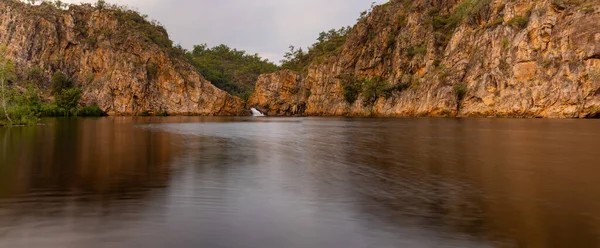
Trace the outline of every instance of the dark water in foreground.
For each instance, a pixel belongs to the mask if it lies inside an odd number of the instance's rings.
[[[32,127],[0,128],[0,248],[47,247],[53,248],[86,247],[414,247],[600,247],[600,121],[588,120],[434,119],[354,119],[332,118],[278,119],[175,117],[151,118],[46,120],[46,126]]]

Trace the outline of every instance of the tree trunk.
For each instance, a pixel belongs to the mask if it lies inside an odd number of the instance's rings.
[[[8,121],[11,122],[13,122],[12,121],[9,116],[7,110],[6,96],[5,83],[5,76],[7,68],[6,69],[7,63],[6,59],[3,60],[4,64],[2,68],[0,68],[0,70],[2,70],[4,71],[0,71],[0,81],[2,85],[2,96],[3,106],[3,110]]]

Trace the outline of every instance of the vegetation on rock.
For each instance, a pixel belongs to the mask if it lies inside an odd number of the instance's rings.
[[[409,87],[409,85],[400,83],[400,84],[391,85],[379,76],[359,78],[354,75],[346,74],[338,76],[343,86],[343,93],[344,99],[347,103],[352,104],[358,100],[359,96],[363,95],[363,106],[372,106],[379,98],[383,97],[387,99],[393,96],[393,94],[401,92]]]
[[[463,83],[459,83],[459,84],[454,85],[453,89],[453,93],[454,93],[456,97],[457,109],[457,113],[460,112],[461,105],[466,95],[468,90],[467,85]]]
[[[0,125],[34,125],[38,123],[40,117],[59,117],[82,116],[104,116],[105,114],[99,107],[95,105],[78,108],[81,97],[81,89],[73,85],[73,81],[61,72],[56,72],[53,78],[53,89],[55,102],[45,102],[40,98],[39,93],[32,84],[28,85],[24,90],[16,87],[7,88],[2,88],[2,100],[6,103],[6,107],[0,110]],[[2,72],[11,71],[7,65],[0,67],[0,77],[4,76],[9,77]]]
[[[307,49],[292,47],[285,55],[281,68],[293,70],[264,77],[260,98],[261,106],[271,105],[275,113],[292,113],[322,115],[362,115],[399,116],[448,115],[455,112],[463,116],[500,115],[543,117],[578,117],[596,115],[600,100],[600,91],[595,71],[599,56],[593,42],[598,29],[597,4],[580,0],[522,1],[465,0],[453,1],[422,1],[392,0],[362,13],[356,26],[321,33],[315,43]],[[88,90],[82,94],[89,97],[91,92],[103,92],[105,99],[120,99],[119,109],[129,114],[154,114],[163,109],[177,113],[189,113],[204,106],[204,101],[228,100],[202,113],[224,108],[237,109],[244,104],[237,98],[231,99],[198,77],[194,69],[220,88],[246,99],[252,90],[259,74],[279,70],[277,66],[259,57],[223,45],[211,48],[201,44],[189,52],[173,45],[159,23],[146,21],[147,16],[99,1],[95,6],[90,5],[70,8],[68,14],[59,3],[51,7],[28,7],[30,11],[47,11],[52,23],[64,24],[57,16],[72,15],[76,38],[80,43],[69,48],[78,52],[53,51],[43,55],[34,53],[36,59],[51,57],[51,66],[40,68],[45,77],[57,71],[64,71],[82,84],[57,90],[52,89],[56,107],[60,104],[69,114],[80,88]],[[77,69],[78,65],[63,57],[85,57],[84,53],[100,47],[114,58],[122,58],[131,55],[124,45],[129,45],[149,59],[128,58],[124,64],[131,65],[127,73],[144,76],[131,81],[136,87],[126,88],[129,80],[105,75],[113,68],[101,68],[101,73]],[[101,31],[89,21],[90,11],[103,15],[113,27],[124,26],[128,29]],[[27,80],[7,81],[17,95],[26,95],[25,82],[35,82],[37,68],[33,68]],[[159,57],[142,51],[150,46],[160,49]],[[19,70],[20,65],[29,65],[32,59],[17,62],[17,75],[24,75]],[[26,54],[32,51],[20,46],[14,53]],[[113,102],[105,101],[99,105],[117,109]],[[48,84],[37,89],[49,91],[52,85]],[[177,92],[187,92],[185,96],[179,98]],[[93,91],[86,85],[93,80]],[[145,101],[152,93],[152,101]],[[172,57],[164,58],[165,51]],[[563,93],[554,94],[549,89]],[[169,63],[174,57],[177,63]],[[192,66],[185,63],[184,56]]]
[[[0,78],[2,103],[2,111],[3,113],[0,118],[5,118],[7,122],[12,122],[8,109],[8,101],[9,95],[7,91],[9,90],[7,85],[9,80],[14,77],[14,66],[11,60],[7,57],[6,50],[6,46],[2,46],[0,49]]]
[[[83,3],[76,5],[45,1],[38,5],[37,1],[5,0],[0,2],[0,18],[5,21],[0,23],[0,37],[4,38],[2,43],[10,44],[8,54],[15,66],[15,79],[5,84],[15,95],[23,95],[30,84],[38,93],[39,100],[46,104],[38,116],[53,115],[88,115],[96,113],[98,109],[77,109],[83,105],[95,105],[111,114],[120,115],[135,115],[145,110],[154,115],[163,113],[199,115],[235,115],[244,113],[243,100],[228,94],[206,81],[186,59],[186,51],[178,45],[173,45],[166,31],[159,22],[150,20],[147,16],[123,6],[114,5],[101,0],[94,4]],[[59,87],[51,83],[51,79],[56,72],[63,72],[72,82],[58,80],[73,87]],[[77,106],[73,104],[79,98]]]
[[[346,41],[347,36],[351,30],[351,27],[344,27],[338,30],[332,29],[327,32],[321,32],[316,42],[305,51],[301,48],[297,48],[293,46],[290,46],[290,50],[284,54],[284,59],[281,61],[283,69],[289,69],[298,73],[304,73],[312,62],[321,62],[329,56],[339,53],[341,48]]]
[[[242,50],[233,49],[225,45],[221,45],[210,48],[205,44],[194,46],[193,50],[187,53],[187,57],[190,62],[198,71],[203,76],[217,87],[235,96],[238,96],[247,101],[254,90],[256,81],[261,74],[274,72],[278,70],[278,66],[261,57],[257,54],[248,54]]]

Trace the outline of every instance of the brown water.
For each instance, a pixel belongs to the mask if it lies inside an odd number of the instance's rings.
[[[0,128],[0,247],[92,247],[378,247],[600,247],[600,121],[588,120],[448,119],[237,118],[159,117],[62,120],[48,119],[44,126]]]

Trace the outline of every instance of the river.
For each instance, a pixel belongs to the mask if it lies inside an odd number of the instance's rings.
[[[450,119],[428,118],[386,119],[354,118],[151,117],[108,117],[71,119],[44,119],[42,126],[0,128],[0,247],[98,248],[103,247],[291,247],[589,247],[600,247],[600,120],[496,119]]]

